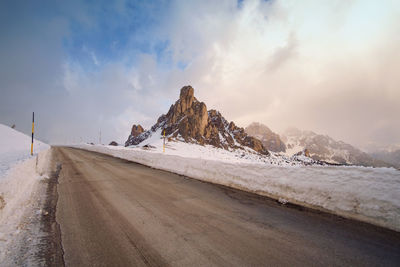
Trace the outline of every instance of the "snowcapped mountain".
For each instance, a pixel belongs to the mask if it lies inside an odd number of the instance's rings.
[[[234,158],[244,158],[281,165],[303,165],[331,163],[336,164],[346,164],[367,166],[386,167],[391,165],[373,158],[367,154],[352,146],[341,141],[337,141],[325,135],[320,135],[310,131],[301,131],[297,129],[289,129],[282,137],[271,131],[267,126],[254,122],[245,129],[236,126],[234,122],[229,122],[216,110],[207,110],[206,104],[194,98],[194,89],[190,86],[185,86],[181,89],[179,99],[172,105],[167,113],[160,116],[155,124],[148,130],[144,130],[141,125],[133,125],[130,135],[125,143],[126,147],[138,146],[157,150],[162,146],[164,132],[169,149],[176,150],[178,154],[182,153],[187,154],[185,150],[189,150],[190,153],[200,153],[213,155],[218,158],[226,158],[226,153],[221,153],[221,149],[231,153]]]
[[[304,131],[294,128],[290,128],[281,136],[286,145],[286,155],[292,155],[305,149],[309,151],[311,157],[316,160],[319,160],[331,163],[360,165],[365,166],[373,166],[377,167],[390,166],[390,164],[375,159],[366,153],[344,142],[335,140],[328,136],[315,133],[311,131]]]
[[[216,110],[207,110],[206,104],[197,100],[194,96],[194,89],[190,86],[185,86],[181,90],[179,99],[171,106],[167,114],[161,115],[156,122],[149,130],[145,131],[141,125],[133,125],[131,132],[125,144],[126,147],[135,148],[140,148],[157,153],[158,152],[163,152],[163,136],[165,131],[166,147],[166,154],[181,156],[188,158],[197,158],[242,163],[256,163],[269,164],[281,166],[300,166],[317,164],[322,166],[324,163],[316,161],[302,153],[288,157],[284,155],[280,155],[274,152],[270,153],[259,139],[249,136],[244,129],[236,126],[234,122],[229,122]]]
[[[388,149],[390,150],[385,150],[377,151],[369,154],[374,158],[374,159],[383,161],[393,165],[394,166],[399,169],[400,169],[400,149],[394,150],[396,149]]]
[[[129,146],[147,143],[150,144],[149,140],[159,139],[164,132],[169,141],[183,141],[181,142],[203,145],[209,145],[231,151],[239,149],[243,150],[250,149],[257,153],[264,155],[269,155],[268,151],[259,140],[246,134],[243,128],[237,127],[234,122],[229,122],[216,110],[207,110],[206,104],[197,100],[194,96],[194,89],[190,86],[184,86],[181,90],[179,99],[170,108],[166,115],[161,115],[151,129],[146,131],[139,125],[134,125],[125,146]]]
[[[274,152],[285,152],[286,150],[286,145],[281,139],[279,135],[273,132],[265,125],[260,123],[254,122],[253,122],[245,128],[245,132],[251,136],[252,136],[260,140],[267,149]]]

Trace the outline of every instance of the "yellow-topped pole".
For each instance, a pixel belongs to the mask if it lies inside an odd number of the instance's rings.
[[[163,143],[163,153],[165,153],[165,130],[164,128],[163,135],[163,140],[164,138]]]
[[[34,135],[34,113],[33,111],[32,122],[32,133],[31,148],[31,155],[33,155],[33,149]]]

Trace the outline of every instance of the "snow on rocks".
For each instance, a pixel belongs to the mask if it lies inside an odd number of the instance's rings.
[[[293,159],[274,154],[263,157],[250,151],[240,149],[232,151],[182,142],[167,142],[166,152],[162,154],[162,140],[156,133],[149,142],[143,142],[146,148],[141,146],[125,147],[90,145],[78,145],[77,147],[106,154],[140,163],[151,167],[168,171],[205,181],[229,186],[267,196],[285,203],[292,203],[334,213],[338,215],[363,221],[400,231],[400,171],[390,168],[378,168],[347,166],[321,166],[301,161],[302,157]]]
[[[184,86],[181,90],[179,99],[172,105],[167,113],[160,116],[155,124],[147,131],[143,132],[143,128],[139,125],[133,125],[131,133],[126,141],[125,146],[137,145],[147,141],[157,130],[162,130],[169,139],[173,140],[182,139],[187,143],[193,143],[203,145],[210,145],[227,150],[235,149],[239,147],[244,148],[250,148],[259,153],[265,155],[269,155],[269,151],[264,147],[260,140],[246,134],[243,128],[237,127],[233,121],[229,122],[223,117],[221,113],[216,110],[207,110],[206,104],[197,100],[194,96],[194,89],[190,86]]]

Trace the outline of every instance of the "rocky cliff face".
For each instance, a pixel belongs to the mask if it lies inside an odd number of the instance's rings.
[[[265,125],[260,123],[254,122],[245,128],[245,132],[249,135],[258,139],[261,140],[262,144],[269,150],[275,152],[285,152],[286,150],[286,145],[281,139],[279,135],[273,132]]]
[[[139,124],[140,125],[134,125],[132,126],[131,135],[135,137],[139,135],[144,132],[144,131],[143,127]]]
[[[179,140],[191,143],[196,143],[202,145],[206,144],[225,149],[243,149],[246,147],[250,148],[261,154],[269,155],[268,151],[259,140],[246,134],[243,128],[237,127],[233,122],[229,122],[216,110],[207,110],[206,104],[197,100],[194,96],[194,89],[190,86],[184,86],[181,90],[179,99],[171,106],[167,114],[159,117],[156,124],[149,130],[134,136],[133,131],[125,144],[127,146],[140,144],[158,131],[160,133],[164,131],[169,140]]]
[[[142,134],[144,131],[143,127],[139,124],[140,125],[133,125],[131,130],[131,134],[129,135],[128,139],[125,143],[125,146],[127,146],[132,143],[139,141],[139,140],[138,136]]]

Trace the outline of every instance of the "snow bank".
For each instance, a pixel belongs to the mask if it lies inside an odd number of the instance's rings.
[[[40,224],[41,208],[44,202],[46,194],[46,184],[42,182],[47,176],[47,174],[38,172],[43,172],[48,168],[48,164],[51,151],[46,150],[39,153],[37,157],[26,160],[19,164],[15,165],[8,171],[7,176],[0,180],[0,195],[3,200],[4,205],[0,210],[0,262],[6,266],[12,266],[17,262],[27,264],[28,266],[33,264],[28,264],[30,260],[35,258],[33,251],[37,250],[40,242],[39,238],[41,234]]]
[[[31,142],[31,137],[26,135],[11,128],[5,125],[0,124],[0,181],[7,173],[7,171],[11,169],[14,165],[23,161],[27,159],[31,158],[30,152]],[[50,148],[50,146],[46,144],[35,139],[34,142],[34,151],[35,155],[39,152]]]
[[[161,152],[160,146],[148,149],[136,147],[132,148],[92,145],[78,145],[83,149],[102,153],[140,163],[151,167],[168,171],[205,181],[224,185],[268,196],[283,202],[287,201],[309,207],[326,211],[346,217],[368,222],[395,230],[400,232],[400,171],[389,168],[382,168],[323,166],[294,166],[268,163],[246,156],[240,158],[222,149],[210,148],[195,145],[170,143],[165,154]]]
[[[31,137],[25,135],[6,126],[0,124],[0,262],[5,266],[10,266],[15,265],[17,257],[24,257],[31,252],[30,250],[35,247],[35,241],[40,232],[39,221],[41,215],[36,213],[40,208],[41,202],[45,196],[45,184],[40,182],[47,178],[46,174],[49,167],[50,146],[39,141],[34,141],[34,156],[30,156],[30,147]],[[26,258],[21,261],[29,265]],[[24,246],[24,256],[20,251]]]

